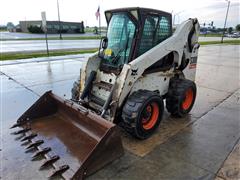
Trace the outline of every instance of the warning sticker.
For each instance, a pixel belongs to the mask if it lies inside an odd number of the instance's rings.
[[[197,62],[197,57],[192,57],[190,61],[189,68],[189,69],[193,69],[196,68]]]

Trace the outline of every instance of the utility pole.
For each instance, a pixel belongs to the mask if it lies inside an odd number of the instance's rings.
[[[58,19],[59,29],[59,33],[60,37],[59,37],[61,41],[62,39],[62,25],[60,19],[60,15],[59,4],[58,0],[57,0],[57,4],[58,14]]]
[[[48,40],[47,33],[47,23],[46,16],[46,12],[41,12],[42,20],[42,30],[43,30],[45,34],[46,44],[47,55],[49,56]]]
[[[99,34],[101,38],[101,13],[99,16]]]
[[[228,3],[226,15],[224,25],[223,32],[221,40],[221,43],[223,43],[223,40],[225,32],[227,20],[229,9],[230,4],[230,0],[227,0]]]

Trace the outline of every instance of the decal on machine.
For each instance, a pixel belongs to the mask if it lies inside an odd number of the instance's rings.
[[[131,75],[133,76],[137,75],[138,68],[136,69],[131,69]]]
[[[191,57],[190,64],[189,65],[189,69],[193,69],[196,68],[197,62],[197,57]]]

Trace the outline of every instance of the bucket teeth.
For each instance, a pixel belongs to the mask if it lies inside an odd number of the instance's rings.
[[[32,160],[36,159],[37,157],[45,154],[49,152],[50,150],[51,152],[51,148],[49,147],[45,147],[47,148],[42,149],[44,150],[38,151],[32,156]]]
[[[21,146],[25,146],[31,143],[30,141],[24,141],[21,145]]]
[[[49,180],[50,179],[58,175],[60,175],[65,172],[65,171],[69,169],[69,166],[67,165],[62,165],[64,166],[60,166],[57,170],[53,171],[51,175],[49,176]]]
[[[19,140],[25,137],[25,134],[21,134],[20,136],[14,138],[15,140]]]
[[[22,125],[21,123],[15,123],[14,125],[9,128],[12,129],[18,127]]]
[[[60,159],[60,157],[56,155],[51,157],[49,158],[51,159],[47,159],[46,161],[43,161],[45,162],[41,165],[40,170],[46,167],[55,162],[59,159]]]
[[[33,133],[29,135],[24,137],[24,138],[21,139],[21,142],[28,140],[30,140],[37,136],[37,134],[35,133]]]
[[[36,147],[44,143],[44,141],[43,140],[39,140],[37,141],[32,143],[28,146],[26,148],[27,150],[31,148]]]
[[[21,134],[27,132],[31,130],[31,128],[24,128],[26,129],[22,129],[18,131],[13,132],[12,134],[16,135]]]

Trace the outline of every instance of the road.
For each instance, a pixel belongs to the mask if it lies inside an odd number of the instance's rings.
[[[221,41],[221,37],[199,37],[199,42],[216,41]],[[240,39],[240,38],[234,38],[224,37],[224,40],[233,40]]]
[[[34,38],[45,38],[45,35],[43,34],[38,34],[26,33],[10,32],[0,32],[0,39],[13,39],[11,40],[17,39]],[[95,34],[88,32],[87,32],[83,34],[62,34],[62,37],[72,37],[89,36],[96,36]],[[59,34],[48,34],[48,37],[59,37]]]
[[[239,166],[240,158],[238,154],[232,154],[232,150],[238,146],[240,137],[239,131],[240,127],[239,114],[240,107],[239,100],[240,98],[239,81],[240,59],[239,54],[240,46],[236,45],[214,45],[209,46],[202,46],[199,51],[197,70],[196,82],[198,89],[198,94],[194,107],[189,116],[180,119],[172,117],[165,110],[163,120],[157,132],[152,137],[147,140],[143,141],[136,140],[122,131],[122,138],[125,151],[125,155],[87,179],[136,179],[140,180],[151,179],[213,179],[217,176],[217,180],[228,179],[240,179],[240,168]],[[0,150],[1,160],[0,179],[46,179],[52,169],[37,171],[44,160],[40,159],[35,161],[31,161],[32,152],[26,153],[24,147],[18,139],[9,133],[13,132],[9,128],[17,119],[27,109],[46,91],[51,90],[55,93],[65,98],[70,98],[71,88],[73,83],[77,78],[79,74],[79,69],[86,58],[79,55],[61,57],[41,58],[30,59],[26,61],[8,61],[0,67],[0,82],[1,86],[0,97],[0,106],[1,114],[0,118],[1,126],[1,139]],[[222,167],[223,164],[231,164],[232,168],[228,166]]]
[[[1,51],[3,53],[7,53],[28,52],[45,51],[46,49],[46,41],[44,40],[20,40],[16,41],[0,41]],[[99,40],[49,40],[48,43],[49,48],[50,52],[52,50],[81,49],[86,49],[95,48],[99,47]]]

